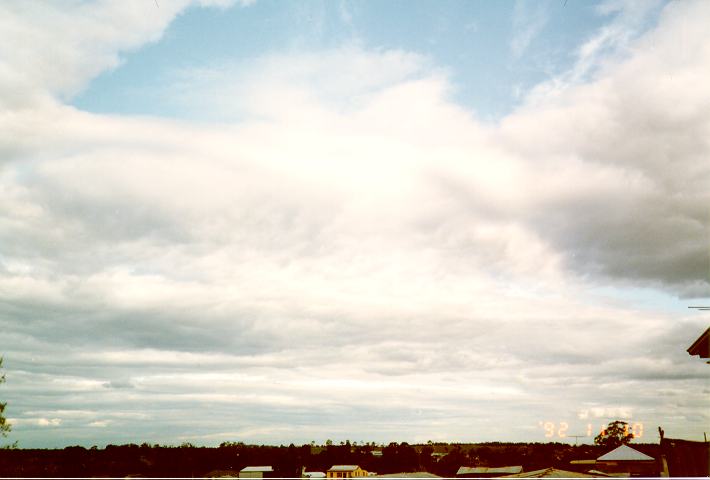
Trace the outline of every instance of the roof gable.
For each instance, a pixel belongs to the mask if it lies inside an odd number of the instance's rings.
[[[654,461],[655,459],[626,445],[622,445],[598,458],[597,461]]]

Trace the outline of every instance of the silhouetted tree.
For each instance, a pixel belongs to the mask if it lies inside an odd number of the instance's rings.
[[[7,420],[3,414],[7,404],[6,402],[4,403],[0,402],[0,437],[6,437],[8,433],[11,429],[11,425],[7,421]],[[0,385],[5,382],[5,377],[4,373],[0,373]],[[2,368],[3,359],[4,358],[0,357],[0,372]]]
[[[635,436],[629,432],[627,422],[619,421],[617,420],[610,423],[606,429],[596,436],[594,440],[595,444],[599,445],[607,449],[614,449],[621,445],[629,443]]]

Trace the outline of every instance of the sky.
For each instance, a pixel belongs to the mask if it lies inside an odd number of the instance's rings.
[[[710,323],[710,314],[686,308],[710,303],[710,3],[687,1],[436,1],[102,0],[36,1],[10,0],[0,3],[0,352],[7,381],[0,389],[13,430],[4,441],[28,448],[141,443],[216,445],[224,441],[279,444],[336,441],[570,441],[618,418],[630,423],[643,442],[658,442],[657,426],[669,437],[701,440],[710,422],[709,366],[685,351]]]

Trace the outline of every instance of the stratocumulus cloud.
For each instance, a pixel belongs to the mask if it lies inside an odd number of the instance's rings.
[[[318,51],[264,54],[260,58],[180,69],[163,93],[201,121],[88,113],[65,102],[100,72],[117,66],[124,53],[156,40],[189,2],[162,2],[154,16],[143,16],[137,2],[76,4],[70,12],[50,7],[39,12],[21,2],[4,6],[2,36],[0,80],[0,323],[6,362],[8,407],[18,438],[29,445],[186,440],[209,443],[232,439],[274,442],[332,438],[391,440],[524,440],[538,419],[567,417],[640,419],[681,436],[695,436],[708,421],[706,373],[701,362],[689,362],[685,350],[704,325],[700,317],[618,300],[623,292],[649,292],[661,299],[708,297],[708,231],[710,128],[710,38],[706,32],[708,4],[690,2],[667,5],[654,28],[630,42],[625,55],[614,57],[582,80],[573,74],[539,85],[517,110],[491,125],[452,100],[450,73],[423,54],[349,44]],[[677,37],[683,31],[683,54],[677,54]]]

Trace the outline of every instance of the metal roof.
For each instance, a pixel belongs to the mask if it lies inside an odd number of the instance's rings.
[[[550,467],[549,468],[506,476],[502,478],[591,478],[599,475],[595,475],[562,470]]]
[[[458,470],[456,474],[458,475],[475,474],[501,474],[505,475],[510,474],[517,474],[523,472],[523,467],[521,466],[490,467],[465,467],[461,466]]]
[[[378,475],[374,476],[377,478],[441,478],[440,476],[427,472],[403,472],[399,473],[388,474]]]
[[[610,477],[619,476],[616,474],[603,472],[598,470],[593,469],[587,471],[588,474],[593,475],[596,477]]]
[[[626,445],[622,445],[598,458],[597,461],[654,461],[655,459]]]
[[[239,471],[241,472],[272,472],[274,471],[272,467],[273,466],[248,466]]]
[[[353,471],[358,469],[360,467],[357,465],[334,465],[327,471]]]

